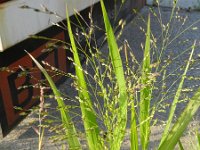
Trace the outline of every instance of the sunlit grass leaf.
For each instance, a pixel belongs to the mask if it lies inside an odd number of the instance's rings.
[[[183,146],[180,140],[178,141],[179,149],[180,150],[184,150]]]
[[[159,147],[158,150],[165,150],[174,149],[174,148],[178,142],[180,138],[186,129],[188,125],[197,111],[200,105],[200,87],[190,100],[186,107],[178,119],[173,126],[169,133],[163,141]]]
[[[186,78],[186,75],[188,71],[192,58],[195,48],[196,43],[196,41],[192,47],[192,50],[189,58],[187,62],[187,64],[181,78],[181,80],[178,87],[175,95],[174,98],[173,102],[172,102],[170,110],[169,115],[166,126],[165,127],[161,140],[160,144],[162,144],[162,142],[166,137],[170,129],[171,125],[173,119],[177,104],[178,104],[179,98],[180,98],[183,87],[183,84]]]
[[[121,58],[116,40],[114,33],[107,14],[105,6],[103,0],[101,0],[101,6],[103,14],[104,21],[106,32],[107,40],[109,49],[109,53],[113,67],[117,82],[119,89],[119,101],[118,99],[119,105],[119,111],[117,115],[117,125],[113,132],[113,141],[111,141],[111,149],[116,150],[120,149],[121,144],[125,133],[127,118],[127,97],[128,99],[126,88],[126,82],[125,80],[123,67]]]
[[[194,95],[190,100],[186,107],[179,118],[178,119],[173,126],[171,130],[169,130],[169,128],[170,126],[167,127],[167,131],[164,132],[167,134],[164,134],[160,143],[159,150],[163,150],[174,149],[174,148],[179,141],[182,135],[190,122],[197,111],[200,105],[200,89],[198,89],[196,93]],[[192,58],[193,53],[195,48],[195,43],[197,42],[194,42],[194,44],[192,48],[192,53],[191,51],[190,57],[188,61],[184,72],[180,83],[176,93],[175,98],[170,111],[170,116],[172,112],[172,116],[174,114],[174,110],[172,109],[175,109],[179,96],[180,93],[182,89],[182,85],[184,81],[185,77],[186,74]],[[171,123],[171,117],[170,120],[168,118],[168,122]]]
[[[196,134],[198,146],[197,146],[200,150],[200,134],[198,132],[198,130]]]
[[[149,141],[150,129],[150,104],[152,97],[152,91],[153,87],[149,81],[149,77],[151,72],[150,59],[150,37],[151,33],[150,26],[150,16],[149,14],[147,26],[146,37],[145,47],[143,59],[142,66],[141,85],[145,86],[140,90],[140,133],[142,149],[147,149]]]
[[[131,134],[130,132],[131,136],[130,134],[131,146],[131,150],[138,150],[139,144],[138,139],[137,126],[136,122],[137,118],[136,119],[135,107],[134,102],[132,102],[131,107]],[[134,101],[134,98],[133,99]]]
[[[46,71],[40,64],[31,54],[26,51],[27,54],[29,55],[36,65],[44,75],[48,82],[51,88],[52,89],[58,104],[62,120],[64,127],[66,127],[66,135],[67,139],[70,149],[81,149],[81,146],[77,136],[76,130],[74,126],[68,113],[69,113],[64,102],[63,101],[61,97],[61,95],[59,91],[51,78]]]
[[[67,21],[68,32],[70,39],[73,55],[75,66],[75,70],[77,78],[77,83],[78,87],[82,89],[82,91],[78,91],[79,97],[81,101],[80,100],[80,104],[85,131],[88,144],[88,145],[91,150],[95,149],[98,150],[102,150],[101,145],[99,137],[99,128],[96,120],[96,116],[95,111],[93,108],[93,106],[90,97],[88,93],[87,85],[85,79],[84,74],[80,61],[76,45],[72,31],[71,25],[68,12],[68,8],[66,11]]]

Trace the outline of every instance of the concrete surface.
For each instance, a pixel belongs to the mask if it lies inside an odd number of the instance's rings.
[[[177,6],[181,8],[188,9],[192,9],[199,10],[200,6],[200,1],[198,0],[177,0]],[[158,0],[160,4],[160,6],[169,7],[173,7],[173,4],[174,0]],[[147,0],[147,4],[151,5],[156,3],[156,0]]]
[[[191,48],[190,48],[195,40],[197,40],[197,45],[194,56],[194,63],[186,76],[191,77],[186,81],[184,85],[185,91],[182,95],[183,99],[191,96],[200,84],[199,77],[200,71],[199,66],[200,50],[199,45],[200,47],[200,20],[200,12],[194,11],[189,12],[187,11],[181,10],[178,15],[178,19],[182,19],[180,21],[176,20],[172,22],[173,26],[172,27],[173,30],[170,30],[170,39],[173,39],[178,33],[182,31],[188,27],[192,24],[196,22],[197,23],[185,32],[179,37],[178,37],[167,47],[162,59],[164,65],[164,61],[171,61],[170,65],[166,69],[167,74],[170,74],[166,82],[166,88],[173,84],[170,89],[170,94],[166,95],[165,104],[170,104],[172,99],[171,95],[174,91],[178,84],[177,79],[179,74],[183,72],[183,70],[177,68],[185,63],[189,56]],[[6,137],[0,141],[0,150],[32,150],[37,149],[38,137],[32,127],[36,126],[38,124],[32,122],[39,119],[37,115],[30,115],[14,130]],[[142,58],[141,42],[144,44],[144,34],[142,30],[143,26],[145,29],[145,23],[142,21],[146,21],[148,15],[150,11],[150,7],[144,7],[136,18],[133,18],[132,21],[125,26],[124,30],[119,42],[121,46],[125,38],[128,41],[131,48],[137,59],[141,60]],[[186,150],[196,149],[192,146],[196,146],[194,135],[194,131],[199,130],[199,118],[199,111],[190,125],[188,131],[186,132],[181,140]],[[163,127],[163,123],[167,118],[167,113],[161,111],[161,112],[156,113],[155,118],[160,120],[156,125],[151,128],[152,135],[151,136],[151,140],[150,149],[155,149],[159,141]],[[151,14],[151,26],[152,32],[157,39],[157,48],[151,48],[159,51],[161,46],[161,28],[160,24],[155,16]],[[49,132],[46,132],[45,135],[44,149],[47,150],[61,149],[62,143],[53,143],[49,138],[53,134]],[[153,8],[158,17],[159,11],[164,24],[167,23],[170,17],[171,9],[165,8]],[[73,92],[69,86],[72,82],[69,79],[58,88],[67,95],[74,95],[77,94]],[[128,134],[129,130],[127,130],[127,135],[123,144],[123,149],[130,149],[129,145],[130,145]],[[182,112],[185,105],[185,103],[180,103],[178,106],[175,117]],[[159,92],[154,91],[154,104],[157,103],[160,96]],[[80,123],[76,123],[80,130],[82,130],[82,126]],[[183,21],[186,16],[188,18],[182,26]],[[55,103],[53,100],[48,99],[48,102]],[[103,50],[107,49],[105,45],[101,48]],[[75,119],[77,122],[81,119],[77,117]],[[173,60],[178,54],[179,56],[177,59]],[[57,113],[52,111],[52,115]],[[196,80],[188,80],[192,78]],[[68,102],[74,104],[76,102]],[[184,50],[189,49],[188,52]],[[166,109],[168,113],[168,106]],[[125,59],[123,56],[123,62]],[[93,71],[89,69],[91,72]]]

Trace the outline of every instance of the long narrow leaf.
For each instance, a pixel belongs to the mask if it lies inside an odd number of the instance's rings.
[[[87,85],[85,79],[84,75],[80,61],[77,49],[73,35],[69,17],[68,10],[66,10],[67,21],[68,31],[72,48],[75,66],[76,75],[78,79],[77,80],[78,87],[82,90],[81,91],[79,90],[78,92],[80,100],[80,104],[84,126],[86,134],[86,136],[89,148],[92,150],[97,149],[95,150],[100,150],[102,149],[100,143],[101,143],[99,139],[99,130],[98,125],[96,119],[95,110],[94,112],[90,97],[88,93]]]
[[[197,146],[199,150],[200,148],[200,133],[199,135],[198,130],[196,134],[197,140]]]
[[[117,127],[114,129],[113,134],[113,141],[111,141],[111,150],[116,150],[120,149],[120,148],[125,132],[127,120],[127,97],[128,99],[126,88],[126,83],[124,75],[124,71],[123,69],[122,62],[119,51],[118,47],[113,30],[110,23],[106,10],[103,0],[101,0],[101,6],[103,14],[104,21],[106,32],[109,50],[109,54],[111,58],[111,60],[114,70],[117,82],[119,89],[119,111],[117,115]]]
[[[183,146],[180,140],[178,141],[179,149],[180,150],[184,150]]]
[[[65,104],[62,99],[60,93],[56,87],[53,81],[46,71],[39,63],[30,53],[26,52],[29,55],[36,65],[44,75],[48,82],[49,82],[50,86],[52,89],[57,101],[59,108],[63,124],[66,129],[66,134],[68,141],[68,142],[70,149],[74,149],[78,150],[81,149],[81,146],[77,136],[76,130],[73,124],[69,115],[68,110],[65,105]]]
[[[136,115],[135,104],[135,97],[137,97],[135,93],[131,94],[130,94],[129,98],[131,101],[131,126],[130,139],[131,145],[130,149],[133,150],[138,150],[139,146],[138,137],[137,124],[136,120],[137,121]],[[128,71],[127,69],[127,74],[128,76],[132,75],[130,73],[130,69],[128,57],[127,50],[128,43],[126,41],[124,49],[125,52],[126,64]]]
[[[151,72],[150,61],[150,36],[151,32],[150,27],[150,14],[148,18],[146,37],[145,48],[144,52],[142,68],[141,83],[142,86],[144,86],[140,91],[140,130],[142,149],[145,150],[146,150],[148,146],[149,141],[150,129],[150,103],[152,92],[152,87],[150,83],[149,82],[149,77]]]
[[[185,81],[186,75],[186,74],[188,71],[191,61],[194,51],[196,43],[195,41],[192,47],[192,50],[188,61],[183,74],[182,73],[182,77],[176,92],[173,102],[171,106],[170,112],[169,115],[166,126],[165,125],[165,130],[164,130],[160,144],[162,143],[162,142],[166,137],[170,129],[171,123],[172,122],[176,107],[177,104],[180,97],[184,81]]]
[[[131,107],[131,138],[130,136],[131,140],[131,150],[138,150],[138,144],[139,146],[138,139],[137,126],[136,122],[136,118],[135,107],[134,102],[132,102]]]
[[[176,122],[167,136],[163,141],[161,145],[159,146],[158,150],[169,150],[174,149],[174,148],[182,135],[190,122],[200,106],[200,87],[190,100],[188,104],[184,110],[181,115]]]

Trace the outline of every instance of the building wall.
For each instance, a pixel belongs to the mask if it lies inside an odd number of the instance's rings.
[[[0,4],[0,24],[1,22],[0,31],[0,52],[26,39],[31,35],[35,34],[49,27],[54,23],[56,23],[64,19],[65,19],[66,14],[66,0],[31,0],[13,0],[3,3]],[[69,15],[75,14],[74,13],[74,9],[78,11],[80,11],[93,4],[99,1],[100,0],[67,0],[67,3],[69,11]],[[59,16],[53,15],[49,15],[47,12],[41,13],[32,9],[39,9],[43,12],[44,8],[45,7],[51,11],[57,13],[58,15]],[[32,7],[29,9],[22,9],[22,7],[26,7],[24,6]]]

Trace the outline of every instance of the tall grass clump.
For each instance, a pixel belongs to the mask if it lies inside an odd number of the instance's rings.
[[[173,38],[170,40],[174,21],[173,18],[176,13],[177,8],[175,3],[168,23],[165,26],[162,21],[162,16],[157,15],[152,9],[148,17],[147,22],[143,20],[146,24],[144,31],[145,37],[145,45],[140,47],[143,51],[143,57],[141,61],[138,61],[131,49],[127,41],[125,41],[123,46],[119,47],[118,44],[119,39],[115,35],[115,30],[111,25],[103,0],[100,1],[105,28],[105,37],[108,47],[108,51],[101,49],[90,43],[92,33],[88,33],[82,28],[90,54],[80,47],[73,33],[69,16],[66,11],[67,21],[67,29],[70,39],[70,43],[64,43],[71,46],[67,49],[72,52],[74,58],[69,58],[73,63],[75,70],[75,75],[69,74],[69,76],[73,76],[73,83],[74,89],[78,93],[73,100],[78,101],[81,113],[77,115],[81,120],[84,127],[83,136],[81,136],[77,127],[70,109],[64,101],[63,95],[55,85],[48,73],[36,59],[28,53],[31,58],[44,75],[50,86],[57,102],[63,127],[65,132],[64,134],[70,149],[84,149],[83,145],[80,145],[81,141],[86,141],[87,145],[87,149],[96,150],[108,149],[115,150],[121,149],[127,132],[127,127],[130,127],[130,144],[129,148],[133,150],[137,150],[141,149],[145,150],[149,149],[150,145],[151,128],[156,124],[155,114],[159,112],[161,106],[165,109],[169,108],[168,118],[162,125],[164,129],[159,142],[157,149],[162,150],[174,149],[176,145],[183,149],[183,146],[180,140],[188,125],[197,111],[200,105],[200,88],[195,92],[191,98],[188,98],[186,105],[182,113],[174,119],[176,115],[175,111],[182,97],[182,93],[187,74],[190,68],[193,64],[193,58],[194,52],[197,46],[196,42],[182,53],[191,52],[186,62],[181,66],[183,71],[175,82],[167,89],[165,85],[168,79],[171,75],[167,73],[167,69],[181,54],[175,57],[171,60],[163,58],[165,51],[168,47],[175,39]],[[161,41],[160,48],[157,44],[156,38],[151,30],[151,20],[152,16],[157,17],[158,21],[161,25],[161,33],[159,37]],[[165,106],[164,103],[169,96],[172,101],[170,106]],[[80,53],[83,54],[86,60],[84,65],[81,64],[80,57]],[[176,39],[188,29],[184,29],[177,33]],[[173,85],[179,85],[171,94],[170,91]],[[160,92],[158,97],[153,97],[156,91]],[[199,142],[199,133],[197,132],[196,136]],[[125,62],[123,62],[122,55],[125,55]],[[78,21],[80,27],[82,21]],[[160,6],[158,0],[156,5]],[[160,12],[159,6],[157,11]],[[91,74],[88,70],[92,70]]]

